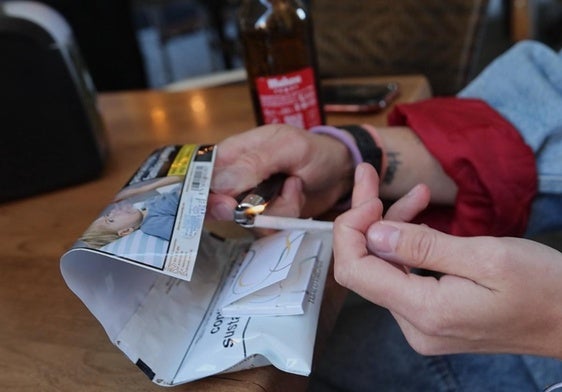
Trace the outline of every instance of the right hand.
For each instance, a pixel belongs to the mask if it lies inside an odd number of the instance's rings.
[[[232,213],[237,204],[235,197],[241,193],[248,190],[275,173],[284,173],[288,175],[280,196],[268,208],[267,214],[285,216],[301,216],[306,217],[317,216],[327,211],[352,188],[353,174],[353,163],[346,146],[332,137],[314,134],[289,125],[275,124],[260,127],[228,138],[218,144],[214,173],[211,186],[212,191],[208,201],[208,215],[211,219],[222,220],[232,220]]]
[[[376,176],[371,168],[364,165],[358,167],[358,173],[363,175],[355,183],[351,209],[339,216],[334,225],[334,268],[336,281],[367,299],[390,310],[411,346],[420,353],[430,355],[473,352],[524,353],[562,358],[562,307],[562,253],[533,241],[516,238],[473,237],[456,237],[442,233],[425,226],[401,222],[412,216],[429,199],[418,190],[400,201],[401,205],[395,205],[382,222],[382,205],[376,192]],[[414,268],[439,272],[441,277],[424,276],[409,272]]]

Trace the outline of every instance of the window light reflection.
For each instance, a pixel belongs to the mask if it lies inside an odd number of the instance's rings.
[[[149,112],[153,127],[154,131],[161,137],[166,137],[169,133],[169,128],[170,130],[168,114],[162,107],[156,106],[151,108]]]
[[[204,126],[208,125],[209,121],[209,115],[208,111],[207,104],[204,98],[201,94],[193,93],[195,94],[190,95],[189,100],[189,106],[193,115],[194,120],[198,126]]]
[[[151,109],[150,114],[152,120],[154,124],[154,125],[159,126],[165,125],[167,122],[167,115],[164,109],[157,107]]]
[[[204,100],[201,96],[201,95],[196,94],[191,97],[190,102],[191,109],[195,112],[198,113],[204,112],[206,109],[206,104]]]

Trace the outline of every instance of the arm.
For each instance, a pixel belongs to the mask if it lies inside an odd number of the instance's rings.
[[[521,235],[525,231],[533,198],[536,194],[537,180],[534,155],[515,128],[498,113],[483,101],[450,97],[431,99],[411,104],[399,104],[389,115],[389,122],[392,126],[370,131],[374,140],[379,140],[387,161],[380,192],[382,198],[395,200],[417,183],[427,183],[432,193],[432,206],[416,219],[442,231],[461,236],[480,235]],[[342,142],[330,136],[313,134],[284,125],[262,127],[233,137],[219,144],[216,171],[212,186],[214,193],[209,200],[209,215],[217,219],[231,219],[236,203],[233,197],[274,173],[283,172],[293,177],[283,189],[281,197],[269,206],[267,213],[272,215],[317,216],[327,211],[350,192],[353,165],[351,155]]]
[[[414,103],[398,105],[389,115],[389,124],[396,126],[407,126],[413,129],[431,155],[439,162],[446,174],[452,178],[458,188],[454,209],[433,206],[419,219],[432,227],[451,234],[463,236],[483,235],[506,236],[518,236],[524,233],[530,213],[530,207],[537,190],[537,174],[534,154],[513,125],[485,102],[477,99],[463,99],[452,97],[440,97]]]
[[[562,254],[543,245],[523,239],[482,237],[462,238],[444,234],[427,227],[392,221],[381,221],[381,207],[376,195],[376,177],[371,168],[365,165],[367,172],[355,186],[351,209],[336,218],[334,230],[335,275],[338,282],[373,302],[389,309],[397,320],[408,341],[416,351],[427,355],[467,352],[525,353],[562,358],[562,309],[560,305],[562,298]],[[444,275],[439,278],[418,275],[408,272],[412,268],[421,268],[439,272]]]
[[[393,127],[377,127],[377,132],[382,142],[384,152],[388,163],[380,187],[380,197],[389,200],[396,200],[406,194],[411,188],[420,183],[426,184],[431,189],[431,203],[450,205],[454,204],[457,192],[457,185],[444,171],[440,163],[428,150],[413,130],[406,126],[395,126]]]
[[[230,220],[236,204],[235,197],[242,192],[251,188],[274,173],[283,172],[290,176],[283,189],[281,196],[268,210],[269,215],[316,216],[326,212],[349,193],[352,187],[354,167],[350,153],[341,142],[329,136],[313,134],[287,125],[267,125],[226,139],[219,144],[212,185],[213,194],[209,198],[209,214],[216,219]],[[405,193],[417,183],[424,182],[430,187],[435,202],[453,203],[457,188],[409,127],[388,127],[380,129],[379,133],[386,154],[392,154],[392,162],[389,162],[386,179],[382,182],[381,194],[386,198],[394,198]]]

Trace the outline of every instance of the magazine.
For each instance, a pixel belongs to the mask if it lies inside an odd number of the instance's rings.
[[[154,382],[160,385],[172,386],[216,374],[272,364],[282,370],[303,375],[309,374],[322,295],[332,252],[331,231],[286,230],[258,239],[250,235],[225,239],[206,229],[204,220],[216,150],[214,145],[167,145],[150,154],[116,196],[61,258],[61,272],[68,286],[84,303],[105,329],[111,341]]]

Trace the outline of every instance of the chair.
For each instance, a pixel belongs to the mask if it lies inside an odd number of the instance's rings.
[[[311,4],[320,73],[323,78],[330,77],[362,76],[366,75],[423,74],[429,78],[434,95],[447,95],[457,93],[469,80],[473,60],[478,49],[481,36],[483,18],[486,12],[488,0],[356,0],[352,1],[330,0],[312,0]]]
[[[73,31],[78,46],[98,91],[113,91],[135,89],[142,89],[147,87],[145,68],[140,48],[137,39],[131,13],[131,0],[123,0],[119,1],[111,0],[80,1],[70,0],[41,0],[41,2],[57,10],[65,19]]]

